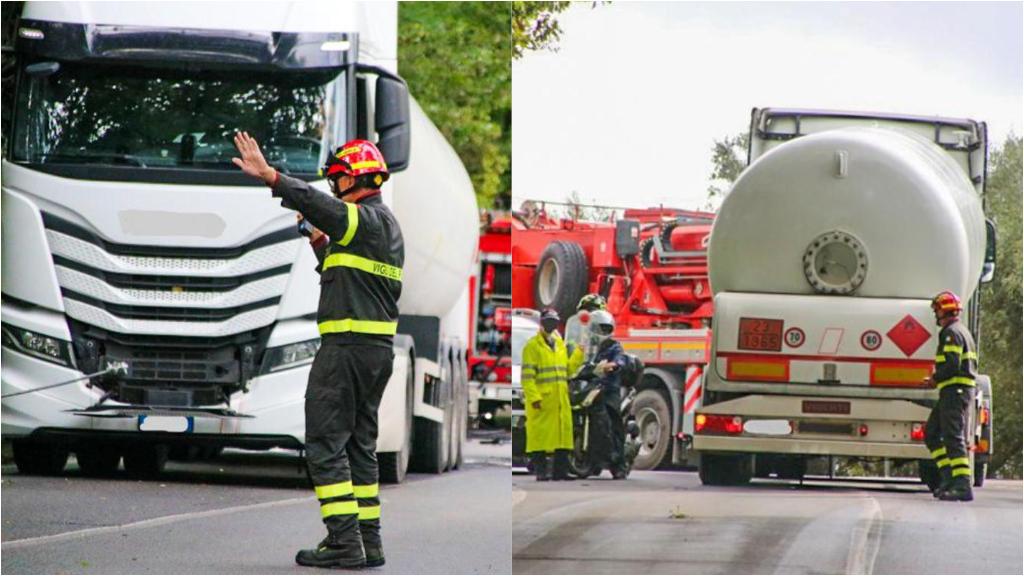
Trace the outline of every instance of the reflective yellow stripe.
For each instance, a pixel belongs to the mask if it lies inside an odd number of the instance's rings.
[[[963,347],[954,345],[947,345],[943,347],[943,352],[952,352],[958,354],[963,354]]]
[[[958,458],[950,459],[950,465],[954,467],[963,466],[969,466],[971,461],[966,457],[960,457]]]
[[[358,207],[353,203],[346,203],[347,211],[347,225],[345,235],[337,242],[343,246],[347,246],[352,240],[355,234],[359,224]]]
[[[965,352],[961,357],[962,359],[973,360],[977,360],[978,358],[976,353],[974,352]]]
[[[339,515],[349,515],[358,514],[359,511],[358,506],[356,501],[352,500],[353,501],[333,502],[321,505],[321,513],[323,518]]]
[[[940,468],[946,467],[950,465],[950,461],[947,457],[937,461],[936,465]]]
[[[537,377],[534,381],[538,384],[543,384],[555,382],[563,381],[567,378],[563,375],[554,375],[556,376]]]
[[[936,387],[940,390],[947,386],[952,385],[959,384],[967,386],[975,386],[974,380],[968,377],[957,376],[943,381],[938,383]]]
[[[331,333],[357,333],[379,335],[395,335],[397,331],[397,322],[343,319],[341,320],[332,320],[319,323],[319,332],[321,335]]]
[[[378,504],[377,506],[359,507],[358,512],[358,520],[370,520],[379,519],[381,515],[381,508]]]
[[[381,168],[381,163],[377,161],[369,160],[371,161],[366,161],[351,163],[351,169],[356,170],[367,168]]]
[[[956,468],[952,470],[952,477],[963,476],[968,476],[972,474],[971,468]]]
[[[941,456],[945,456],[947,453],[947,449],[944,447],[940,447],[940,448],[935,450],[931,452],[931,456],[933,459]]]
[[[354,485],[354,493],[356,498],[370,498],[377,497],[379,493],[379,484],[374,484],[368,485]]]
[[[324,499],[349,495],[353,493],[353,486],[351,481],[322,486],[316,486],[315,489],[316,495],[318,499]]]
[[[324,261],[323,268],[324,270],[335,267],[345,267],[357,269],[366,272],[398,281],[402,281],[403,273],[402,269],[388,264],[372,260],[351,254],[343,253],[329,254]]]
[[[937,363],[941,363],[945,362],[945,356],[941,355],[937,355],[935,359],[936,364]]]

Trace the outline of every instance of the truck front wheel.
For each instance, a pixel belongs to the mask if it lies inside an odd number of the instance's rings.
[[[91,477],[108,477],[113,475],[117,472],[121,458],[121,453],[117,446],[103,444],[84,447],[76,451],[76,458],[80,470],[83,475]]]
[[[382,482],[397,484],[404,481],[409,467],[410,457],[413,444],[413,438],[414,382],[414,368],[411,360],[407,366],[407,373],[404,424],[405,428],[405,436],[399,452],[378,453],[379,474]]]
[[[68,450],[64,447],[55,443],[39,442],[28,440],[17,440],[13,442],[13,454],[15,463],[19,472],[28,475],[57,475],[63,472],[69,456]]]
[[[670,410],[667,399],[658,390],[652,389],[639,391],[634,402],[633,411],[639,431],[640,447],[633,466],[635,470],[653,470],[663,463],[669,453],[671,430]]]

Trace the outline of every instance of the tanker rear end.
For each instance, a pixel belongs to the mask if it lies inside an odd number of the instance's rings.
[[[710,485],[744,482],[756,475],[802,478],[809,457],[836,456],[925,461],[929,456],[923,442],[923,425],[938,394],[922,382],[933,370],[937,331],[929,300],[942,290],[952,290],[969,302],[964,318],[978,341],[978,285],[992,276],[994,231],[983,215],[986,144],[985,124],[969,120],[800,110],[754,109],[750,137],[750,164],[725,200],[716,219],[709,244],[710,281],[714,299],[712,358],[706,377],[704,404],[697,415],[694,446],[701,454],[701,479]],[[992,430],[983,413],[991,399],[986,377],[981,379],[973,424],[976,472],[983,475]],[[932,474],[924,464],[921,477]]]

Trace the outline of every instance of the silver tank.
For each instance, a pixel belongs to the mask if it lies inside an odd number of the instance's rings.
[[[971,182],[955,161],[931,141],[903,130],[873,127],[848,127],[800,137],[772,149],[746,169],[725,199],[716,217],[709,245],[710,280],[713,292],[751,292],[793,294],[831,293],[884,298],[930,298],[942,290],[951,290],[966,299],[976,289],[982,269],[985,244],[985,225],[981,202]]]

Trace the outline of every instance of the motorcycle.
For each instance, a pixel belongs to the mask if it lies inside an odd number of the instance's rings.
[[[602,390],[594,373],[594,365],[588,361],[570,382],[570,401],[573,417],[573,448],[569,462],[570,472],[580,479],[601,474],[602,468],[591,456],[590,431],[592,410],[603,403]],[[632,407],[637,394],[637,385],[643,370],[643,363],[633,356],[627,355],[629,359],[621,380],[625,394],[622,399],[619,408],[625,435],[623,446],[623,472],[627,478],[640,448],[639,429]]]

